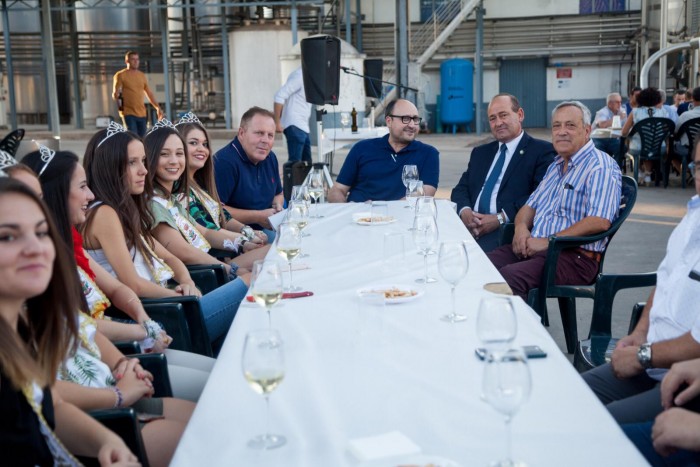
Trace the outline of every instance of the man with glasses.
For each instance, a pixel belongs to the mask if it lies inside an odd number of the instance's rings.
[[[614,92],[607,95],[606,106],[597,111],[592,126],[592,131],[600,128],[604,129],[611,128],[613,124],[614,117],[618,115],[620,128],[624,125],[627,119],[627,113],[625,108],[622,104],[622,96],[618,93]],[[620,138],[616,137],[611,137],[605,138],[593,137],[592,139],[596,148],[607,153],[615,158],[620,152]]]
[[[414,165],[418,167],[419,178],[423,183],[425,196],[433,196],[437,190],[439,175],[439,154],[436,148],[415,140],[415,136],[419,132],[421,119],[415,106],[407,100],[399,99],[388,104],[385,110],[385,120],[390,133],[383,137],[359,141],[350,151],[328,196],[329,202],[362,202],[370,200],[398,200],[405,197],[406,189],[402,181],[403,165]]]
[[[524,112],[515,96],[503,93],[492,98],[487,111],[491,131],[496,140],[473,149],[468,166],[457,185],[452,191],[451,200],[456,203],[459,215],[464,224],[486,253],[499,246],[500,225],[515,219],[516,214],[539,184],[556,154],[551,143],[533,138],[523,131]]]

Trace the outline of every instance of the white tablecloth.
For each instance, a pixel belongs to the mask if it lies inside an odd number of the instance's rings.
[[[399,430],[419,446],[422,452],[453,460],[464,466],[484,465],[503,456],[505,449],[505,430],[502,416],[480,399],[482,364],[473,354],[479,344],[474,330],[479,299],[490,294],[482,289],[484,283],[502,280],[463,226],[448,203],[439,201],[440,240],[468,240],[471,269],[457,288],[458,308],[470,317],[465,323],[449,324],[438,319],[450,309],[449,285],[443,281],[425,286],[425,295],[409,303],[386,306],[382,317],[359,310],[356,290],[369,284],[392,282],[411,284],[423,274],[423,259],[416,252],[407,231],[409,269],[389,274],[382,267],[384,233],[391,230],[406,232],[413,212],[401,202],[391,202],[389,214],[400,221],[386,226],[359,226],[352,221],[352,212],[369,211],[367,204],[320,205],[325,217],[311,222],[302,249],[311,256],[296,260],[311,267],[294,273],[294,283],[314,292],[314,297],[282,301],[272,312],[273,327],[280,330],[286,346],[286,378],[271,396],[270,431],[286,435],[288,443],[279,449],[261,452],[246,447],[247,440],[266,431],[264,399],[250,389],[242,376],[240,359],[245,335],[250,329],[267,327],[266,311],[253,304],[242,305],[200,401],[173,460],[174,466],[355,466],[359,463],[346,451],[350,440]],[[549,354],[545,359],[529,361],[533,380],[532,395],[512,420],[514,457],[534,466],[646,465],[643,459],[587,387],[524,301],[515,299],[518,324],[517,345],[537,344]],[[439,278],[436,255],[429,257],[430,274]]]

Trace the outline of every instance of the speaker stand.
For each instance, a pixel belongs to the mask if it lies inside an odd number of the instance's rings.
[[[315,113],[316,111],[316,127],[317,149],[317,162],[313,164],[314,169],[322,165],[325,179],[329,189],[332,188],[334,182],[329,171],[329,165],[326,157],[323,151],[322,141],[323,139],[323,122],[322,120],[323,116],[326,112],[323,106],[316,106]],[[305,183],[307,183],[308,179],[308,174]]]

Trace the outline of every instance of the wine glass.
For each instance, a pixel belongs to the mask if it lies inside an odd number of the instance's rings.
[[[256,303],[267,310],[269,326],[271,326],[271,308],[282,298],[283,292],[283,281],[281,268],[278,260],[256,260],[253,265],[250,290],[253,297]]]
[[[437,223],[437,208],[436,203],[434,197],[430,196],[419,196],[415,198],[415,206],[416,210],[415,215],[430,215],[435,218]],[[435,251],[432,249],[427,253],[430,255],[434,255]],[[421,183],[421,189],[422,187],[422,181]]]
[[[283,342],[278,331],[273,329],[250,331],[246,336],[242,356],[242,368],[244,377],[253,390],[265,398],[266,408],[266,427],[265,434],[256,436],[248,441],[247,445],[254,449],[273,449],[284,445],[287,441],[284,436],[270,433],[269,428],[269,395],[282,381],[284,377],[284,349]]]
[[[311,235],[303,232],[304,228],[308,225],[309,213],[309,207],[307,203],[302,200],[293,200],[288,203],[287,218],[288,222],[296,224],[299,229],[302,233],[302,237],[307,237]]]
[[[511,297],[499,296],[497,297],[486,297],[481,300],[477,317],[477,336],[487,350],[491,352],[505,349],[515,338],[517,334],[517,322]]]
[[[402,181],[406,189],[406,199],[409,195],[409,182],[413,180],[418,180],[419,177],[417,165],[404,165],[402,171]],[[410,208],[410,204],[406,204],[405,208]]]
[[[456,313],[455,290],[456,286],[462,278],[466,275],[469,265],[469,260],[464,242],[443,242],[440,246],[438,260],[438,269],[442,278],[451,285],[452,313],[442,316],[443,321],[454,323],[466,320],[467,316]]]
[[[290,277],[290,281],[288,286],[283,289],[287,292],[296,292],[301,290],[301,287],[297,287],[293,285],[292,261],[301,253],[301,232],[295,223],[284,222],[279,225],[275,240],[277,252],[288,262]]]
[[[525,465],[512,459],[511,432],[511,421],[513,416],[519,408],[529,397],[531,390],[531,376],[525,356],[518,350],[512,349],[503,353],[497,354],[489,354],[486,359],[483,374],[482,389],[485,400],[497,411],[505,415],[506,435],[506,452],[507,458],[491,464],[498,466],[506,466]]]
[[[433,283],[437,281],[436,279],[428,276],[427,261],[428,251],[434,246],[438,240],[438,230],[435,218],[423,215],[415,217],[413,227],[413,240],[419,250],[423,253],[424,259],[424,269],[425,273],[423,278],[416,279],[416,282],[423,283]]]
[[[340,119],[341,126],[343,130],[347,129],[351,122],[351,116],[349,112],[341,112]]]
[[[324,195],[325,190],[324,183],[324,176],[323,172],[319,171],[312,171],[309,176],[309,182],[307,186],[308,194],[313,200],[315,204],[320,203]],[[315,218],[322,218],[323,216],[318,213],[318,206],[313,210],[317,211],[310,217]]]
[[[295,201],[303,201],[308,205],[311,199],[308,191],[308,187],[305,185],[296,185],[292,187],[290,200]]]

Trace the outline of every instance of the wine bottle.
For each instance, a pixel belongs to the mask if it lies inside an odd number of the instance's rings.
[[[352,121],[351,126],[351,132],[353,133],[357,133],[358,131],[357,118],[357,112],[354,106],[353,107],[351,113],[351,117]]]

